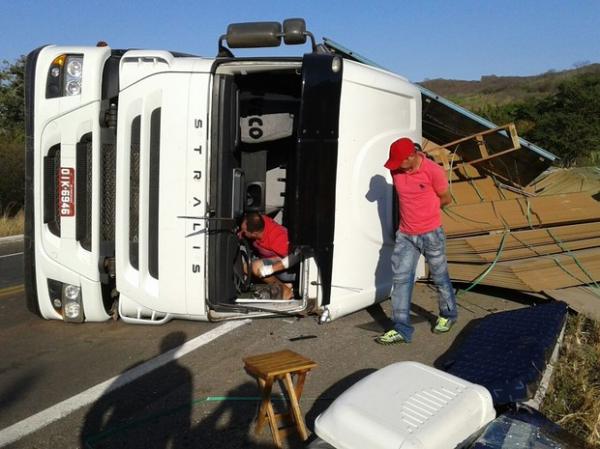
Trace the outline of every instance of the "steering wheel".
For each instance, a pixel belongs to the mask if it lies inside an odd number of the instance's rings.
[[[246,292],[250,289],[251,279],[251,250],[249,242],[244,237],[238,240],[239,244],[239,248],[234,262],[233,273],[235,287],[238,294]]]

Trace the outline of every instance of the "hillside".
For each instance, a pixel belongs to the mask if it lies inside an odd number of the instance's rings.
[[[532,99],[537,99],[555,94],[560,83],[585,74],[595,74],[600,75],[600,64],[596,63],[573,69],[561,71],[550,71],[540,75],[530,76],[498,76],[492,75],[484,76],[478,81],[474,81],[439,79],[426,80],[418,84],[469,109],[480,110],[483,106],[502,105]]]
[[[442,79],[429,80],[419,83],[426,88],[480,115],[497,124],[514,123],[520,136],[535,144],[552,152],[561,158],[560,164],[564,166],[600,166],[600,64],[596,63],[574,69],[557,72],[548,72],[542,75],[518,77],[483,76],[479,81],[448,80]]]

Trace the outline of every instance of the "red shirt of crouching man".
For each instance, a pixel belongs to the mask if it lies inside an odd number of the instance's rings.
[[[283,299],[291,299],[294,295],[289,285],[282,282],[275,274],[288,268],[298,262],[301,258],[296,254],[289,254],[289,248],[288,229],[277,223],[271,217],[257,213],[247,213],[242,222],[240,232],[240,236],[244,237],[251,241],[260,258],[252,262],[251,271],[254,276],[262,279],[269,284],[277,284],[281,289]]]

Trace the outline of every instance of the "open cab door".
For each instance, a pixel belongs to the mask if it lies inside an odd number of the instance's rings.
[[[321,321],[325,322],[357,311],[389,297],[392,284],[391,256],[398,226],[397,200],[393,192],[393,185],[390,172],[383,166],[388,157],[389,145],[399,137],[409,137],[416,142],[421,142],[421,94],[417,87],[404,78],[379,68],[344,59],[339,112],[339,130],[335,206],[330,212],[321,209],[320,214],[330,214],[334,220],[333,261],[331,275],[325,282],[330,282],[330,295],[323,297]],[[422,260],[417,269],[417,276],[425,274]]]
[[[334,249],[334,235],[336,215],[336,185],[338,165],[338,149],[340,106],[340,100],[342,88],[342,59],[328,54],[306,54],[303,59],[302,82],[302,98],[297,131],[297,146],[290,163],[286,193],[286,203],[289,211],[287,221],[291,245],[302,248],[306,256],[302,279],[302,291],[319,307],[330,302]]]

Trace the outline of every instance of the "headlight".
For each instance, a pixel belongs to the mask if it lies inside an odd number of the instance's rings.
[[[71,320],[75,320],[81,313],[81,306],[79,303],[75,302],[68,302],[65,307],[64,310],[65,317]]]
[[[63,294],[66,300],[74,301],[75,299],[76,301],[79,296],[80,292],[80,288],[78,286],[70,285],[72,284],[68,284],[64,287]]]
[[[66,96],[75,96],[81,94],[82,88],[83,61],[84,57],[80,54],[64,54],[56,57],[53,61],[48,71],[46,91],[46,98],[54,98]]]
[[[69,96],[75,95],[79,95],[81,91],[81,85],[80,81],[76,81],[74,80],[68,82],[65,89],[65,93]]]
[[[81,295],[81,290],[79,286],[68,284],[64,284],[62,292],[63,317],[65,321],[76,322],[84,322],[84,316]]]
[[[75,55],[70,55],[66,57],[66,76],[65,83],[64,94],[68,96],[79,95],[81,92],[81,85],[83,62],[83,56]]]
[[[67,69],[67,73],[72,77],[77,78],[81,78],[83,61],[82,62],[82,58],[76,58],[70,59],[70,57],[68,58]]]

